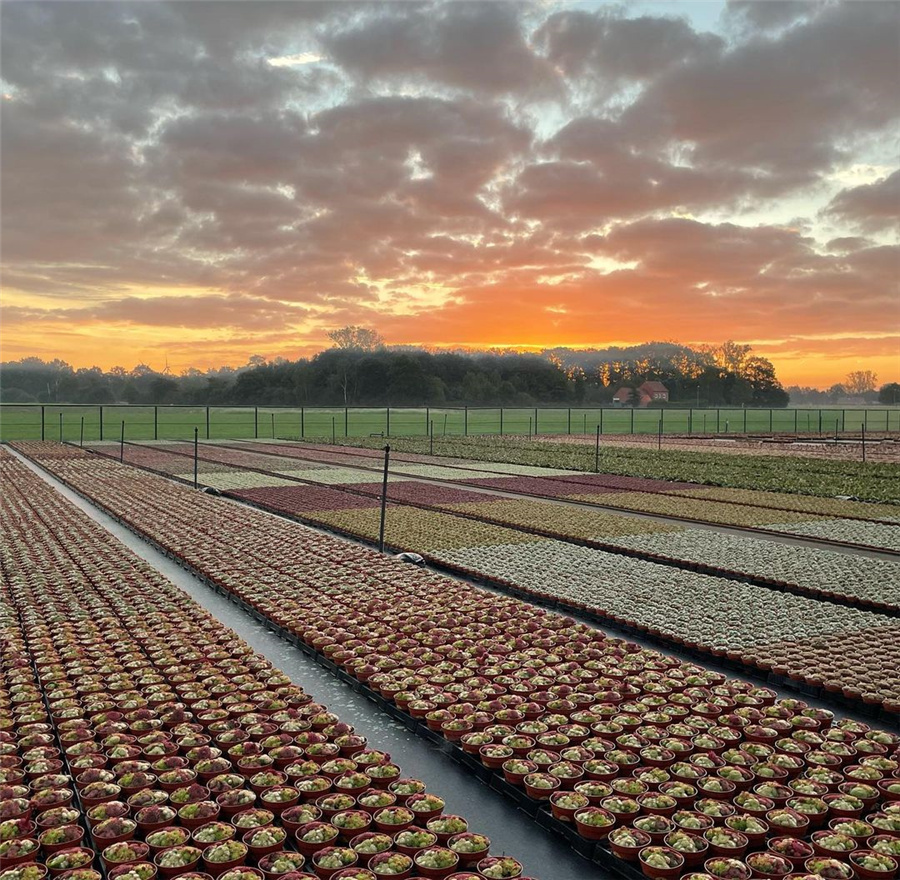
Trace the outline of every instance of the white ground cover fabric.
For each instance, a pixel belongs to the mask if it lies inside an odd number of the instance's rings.
[[[775,578],[788,583],[820,589],[871,601],[892,603],[900,607],[900,561],[877,559],[829,550],[783,544],[762,538],[746,537],[696,529],[687,529],[682,532],[628,536],[619,538],[597,538],[616,545],[770,578]]]
[[[433,554],[446,561],[511,581],[524,587],[578,602],[656,628],[667,635],[687,637],[716,648],[736,649],[889,625],[894,622],[885,616],[760,587],[727,580],[548,540],[533,544],[497,545],[438,551]]]

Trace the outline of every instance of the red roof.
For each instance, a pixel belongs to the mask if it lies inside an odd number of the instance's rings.
[[[658,381],[646,381],[641,385],[639,390],[649,393],[660,392],[668,394],[668,390],[664,384]]]
[[[628,400],[632,397],[633,392],[631,388],[626,386],[622,386],[617,390],[613,396],[613,399],[616,400],[621,399]]]

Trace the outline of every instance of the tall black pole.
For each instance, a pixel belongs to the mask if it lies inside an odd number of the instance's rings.
[[[866,429],[865,423],[861,426],[862,442],[862,462],[865,463],[866,461]]]
[[[529,416],[529,423],[528,438],[530,441],[532,434],[532,418],[533,417]]]
[[[334,415],[332,418],[332,444],[335,445],[336,443],[336,420]]]
[[[663,421],[661,416],[658,423],[658,450],[661,450],[661,446],[663,429]]]
[[[385,445],[384,450],[385,454],[384,463],[381,505],[380,518],[379,545],[380,552],[384,553],[384,544],[385,522],[389,464],[390,445]]]
[[[59,441],[62,442],[63,440],[63,414],[60,410],[59,417]]]
[[[123,462],[124,458],[124,447],[125,425],[125,420],[121,420],[120,446],[120,462]]]
[[[271,421],[272,439],[275,439],[275,414],[273,411],[271,414]]]
[[[195,425],[194,432],[194,463],[193,476],[194,488],[198,489],[198,436],[199,430]]]
[[[84,417],[82,414],[80,422],[80,446],[83,447],[84,433]]]
[[[595,473],[599,473],[599,460],[600,438],[600,428],[599,423],[596,430],[595,455]]]

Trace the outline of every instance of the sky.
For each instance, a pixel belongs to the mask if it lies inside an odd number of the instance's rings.
[[[828,386],[853,369],[873,369],[882,382],[900,380],[900,3],[863,0],[724,0],[720,2],[305,2],[70,2],[7,2],[0,6],[1,358],[59,357],[77,366],[205,367],[244,364],[252,354],[297,358],[328,346],[327,331],[350,323],[373,327],[390,343],[453,347],[585,347],[659,340],[687,343],[744,342],[773,361],[784,384]]]

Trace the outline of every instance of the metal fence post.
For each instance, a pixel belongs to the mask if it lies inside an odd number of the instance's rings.
[[[846,430],[845,413],[845,409],[841,409],[841,432],[845,432]]]
[[[658,427],[658,450],[661,450],[661,445],[663,429],[663,420],[662,415],[659,420]]]
[[[596,430],[595,453],[595,473],[599,473],[599,460],[600,438],[600,428],[599,423]]]
[[[798,411],[796,408],[794,411],[794,434],[798,433]]]
[[[534,412],[534,434],[537,435],[538,431],[538,409],[539,408],[535,407]]]
[[[305,436],[305,409],[301,405],[301,423],[300,434],[302,440]]]
[[[604,411],[601,405],[599,412],[599,416],[598,427],[602,435],[603,432],[603,417]]]
[[[390,405],[386,409],[386,436],[390,437]]]
[[[692,432],[692,427],[693,409],[689,407],[688,422],[688,434],[690,435]]]
[[[345,411],[344,415],[345,415],[344,435],[345,439],[348,435],[349,419],[349,410],[347,406],[345,406]]]
[[[332,415],[332,445],[336,445],[336,417]]]
[[[120,463],[124,461],[124,448],[125,426],[125,422],[124,418],[121,422],[120,447]]]
[[[745,406],[743,412],[743,433],[746,434],[747,432],[747,411]]]
[[[206,440],[210,439],[210,408],[208,405],[206,408]]]
[[[500,416],[499,415],[500,420],[499,433],[502,438],[504,432],[503,419],[503,413],[504,411],[502,406],[499,410]]]
[[[198,487],[198,438],[199,430],[195,425],[194,432],[194,464],[193,485],[196,490]]]
[[[720,431],[720,410],[721,409],[717,408],[716,413],[716,433],[717,435]]]
[[[60,410],[59,417],[59,441],[62,442],[63,438],[63,414]]]
[[[468,436],[468,406],[464,406],[464,436]]]
[[[630,416],[631,421],[630,434],[634,435],[634,408],[632,405],[631,409]]]
[[[529,420],[528,439],[530,440],[532,435],[532,431],[533,421],[532,416],[529,416]]]
[[[99,410],[99,438],[101,442],[104,438],[103,425],[103,407],[104,406],[100,405]]]
[[[431,422],[430,417],[430,408],[426,405],[426,417],[425,422],[426,432],[427,434],[429,430],[429,426]]]
[[[154,441],[158,440],[158,406],[154,405]]]
[[[773,433],[773,409],[769,408],[769,433]]]
[[[82,414],[81,418],[80,429],[80,447],[84,448],[83,447],[84,437],[84,417]]]
[[[275,415],[274,410],[271,414],[271,427],[272,439],[275,439]]]
[[[258,407],[254,406],[254,439],[258,439]]]
[[[571,436],[571,408],[568,408],[567,417],[567,433]]]
[[[44,441],[45,439],[45,408],[42,404],[41,409],[41,440]]]
[[[865,465],[866,461],[866,427],[864,422],[861,429],[862,447],[862,461]]]
[[[430,440],[430,455],[433,455],[434,433],[434,424],[432,419],[429,426],[430,430],[429,432]]]
[[[390,445],[389,444],[384,447],[385,456],[383,476],[381,506],[380,517],[379,544],[379,548],[380,552],[384,553],[384,543],[385,521],[389,464]]]

